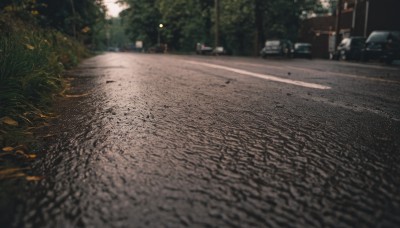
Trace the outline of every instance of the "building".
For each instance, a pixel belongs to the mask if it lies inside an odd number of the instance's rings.
[[[329,58],[329,38],[335,31],[335,25],[336,17],[332,16],[321,16],[307,19],[302,22],[300,30],[299,38],[301,42],[306,42],[312,44],[312,54],[314,58]]]
[[[339,42],[343,37],[356,36],[362,36],[367,37],[373,30],[396,30],[400,31],[400,0],[340,0],[340,1],[337,11],[337,15],[317,17],[304,20],[302,26],[300,33],[301,40],[312,43],[313,45],[313,53],[314,57],[326,58],[329,57],[329,49],[332,48],[332,37],[339,31]]]
[[[341,11],[341,18],[339,26],[341,35],[346,36],[362,36],[367,37],[373,30],[400,30],[400,0],[342,0]]]

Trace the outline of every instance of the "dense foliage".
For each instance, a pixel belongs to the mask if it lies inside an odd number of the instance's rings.
[[[219,0],[219,43],[234,54],[256,54],[266,38],[287,38],[295,40],[301,19],[313,13],[318,13],[325,10],[319,0]],[[214,44],[216,17],[216,0],[120,0],[129,6],[121,15],[129,25],[128,32],[133,40],[143,40],[148,47],[157,44],[158,32],[160,33],[162,43],[167,43],[170,49],[187,51],[192,50],[197,42],[207,43],[210,47]],[[165,26],[161,29],[157,26],[161,23]]]
[[[33,0],[0,0],[0,12],[6,13],[11,12],[20,18],[35,22],[42,27],[51,27],[61,32],[76,38],[87,44],[91,43],[95,37],[99,23],[100,24],[104,24],[105,20],[105,14],[106,10],[102,0]]]
[[[125,50],[132,49],[132,43],[129,39],[125,31],[129,27],[121,18],[117,17],[115,18],[111,18],[107,20],[107,24],[106,28],[103,32],[107,33],[109,34],[104,37],[108,37],[107,42],[107,46],[120,48],[120,50]]]
[[[52,101],[53,94],[59,92],[63,87],[63,81],[61,77],[61,72],[66,68],[74,66],[78,63],[79,59],[87,55],[86,49],[77,41],[56,30],[44,29],[26,23],[26,22],[9,15],[0,15],[0,22],[0,65],[0,146],[9,145],[20,141],[26,137],[25,133],[19,130],[27,126],[32,127],[35,121],[39,120],[43,117]],[[18,133],[24,133],[21,135],[15,134]]]
[[[60,0],[56,1],[44,0],[0,0],[0,7],[0,132],[0,153],[4,146],[14,145],[23,142],[31,133],[29,129],[46,117],[46,113],[54,95],[60,92],[64,86],[61,72],[65,69],[76,65],[80,59],[88,54],[86,47],[95,40],[95,29],[101,27],[101,23],[105,23],[104,10],[100,0]],[[0,166],[2,161],[0,158]]]

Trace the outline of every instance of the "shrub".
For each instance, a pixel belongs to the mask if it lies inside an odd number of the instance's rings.
[[[8,14],[0,15],[0,60],[0,147],[6,144],[15,143],[15,135],[9,133],[14,131],[16,126],[10,126],[1,120],[7,117],[21,123],[19,127],[26,125],[30,125],[32,118],[43,116],[42,112],[46,110],[52,101],[53,95],[61,90],[64,86],[61,73],[65,68],[69,68],[75,66],[81,58],[87,56],[85,48],[78,42],[68,37],[57,31],[43,29],[34,25],[18,19],[12,15]]]

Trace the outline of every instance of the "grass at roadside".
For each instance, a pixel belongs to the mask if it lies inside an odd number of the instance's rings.
[[[64,69],[72,67],[78,64],[79,60],[87,55],[86,49],[77,41],[68,37],[57,31],[43,29],[34,25],[18,19],[12,15],[0,15],[0,132],[0,178],[22,175],[17,169],[13,170],[4,168],[17,166],[35,158],[35,154],[31,152],[34,146],[33,132],[36,127],[44,123],[51,115],[49,111],[55,96],[63,90],[65,84],[61,74]]]

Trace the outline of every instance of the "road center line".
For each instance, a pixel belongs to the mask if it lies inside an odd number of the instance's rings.
[[[217,69],[220,69],[240,74],[249,76],[256,77],[272,81],[284,83],[299,86],[316,89],[327,90],[327,89],[331,89],[331,87],[313,83],[309,83],[301,81],[294,80],[281,78],[274,76],[263,74],[255,73],[247,71],[229,67],[218,65],[206,63],[191,61],[185,61],[191,64],[204,66]]]
[[[383,79],[374,77],[370,77],[358,75],[349,74],[337,72],[326,72],[324,73],[329,74],[341,77],[346,77],[350,78],[367,80],[372,81],[376,81],[388,83],[394,83],[399,84],[399,82],[397,81],[387,79]],[[301,70],[306,71],[311,73],[315,73],[316,72],[320,73],[320,71],[312,69],[310,69],[299,67],[290,66],[288,67],[297,70]]]
[[[321,73],[342,77],[346,77],[350,78],[366,80],[373,81],[377,81],[381,82],[390,83],[400,84],[400,82],[388,79],[384,79],[375,77],[370,77],[358,75],[349,74],[337,72],[328,71],[324,71],[316,69],[304,68],[305,67],[287,66],[284,67],[280,66],[269,65],[267,66],[259,64],[255,64],[238,62],[236,63],[243,65],[261,67],[265,67],[272,68],[280,70],[285,70],[285,68],[290,68],[296,70],[300,70],[311,73],[316,73],[321,74]],[[377,67],[370,67],[373,68],[377,68],[380,66],[375,66]],[[382,67],[381,67],[379,68],[386,69]]]

